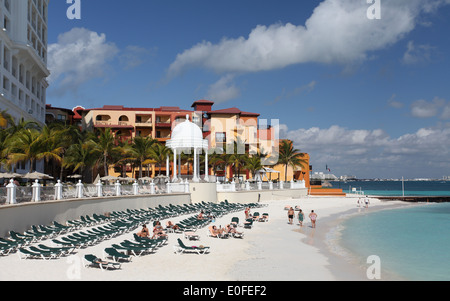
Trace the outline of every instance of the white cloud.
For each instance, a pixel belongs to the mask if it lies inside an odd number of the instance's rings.
[[[230,38],[223,38],[217,45],[205,40],[179,54],[169,68],[168,73],[169,79],[193,67],[199,67],[213,70],[219,73],[234,72],[254,72],[278,69],[291,65],[309,62],[347,64],[365,60],[370,52],[383,49],[395,43],[415,28],[419,14],[435,11],[440,5],[449,4],[449,1],[435,0],[424,1],[420,0],[408,0],[386,1],[382,3],[382,11],[381,20],[370,20],[366,17],[369,6],[366,1],[346,0],[325,0],[318,5],[304,25],[282,24],[275,24],[268,26],[258,25],[249,33],[248,37]]]
[[[71,90],[76,91],[80,85],[94,78],[98,78],[104,76],[108,65],[108,61],[114,58],[119,52],[118,48],[112,43],[107,42],[105,34],[99,34],[84,28],[73,28],[73,29],[58,36],[58,42],[48,46],[48,66],[51,73],[48,81],[56,86],[56,91],[62,93],[67,90]]]
[[[437,127],[422,128],[413,133],[408,133],[397,138],[391,137],[381,129],[371,130],[353,130],[334,125],[323,129],[315,127],[307,129],[300,129],[290,130],[284,125],[279,137],[293,140],[297,148],[310,154],[313,171],[324,171],[327,164],[335,175],[353,174],[359,177],[401,177],[402,175],[414,177],[440,177],[447,174],[450,166],[450,124]]]
[[[437,116],[442,110],[445,106],[446,109],[449,106],[444,99],[436,97],[431,101],[429,102],[427,101],[422,99],[416,101],[411,104],[411,112],[412,116],[420,118],[428,118]],[[445,117],[446,111],[444,111],[444,115],[441,116]]]
[[[388,105],[391,107],[398,109],[403,108],[404,104],[401,102],[396,100],[396,94],[393,94],[389,100],[388,101]]]
[[[427,44],[419,45],[415,45],[413,41],[409,41],[407,45],[407,50],[404,55],[402,59],[402,63],[410,65],[425,62],[429,62],[432,60],[432,56],[436,49],[436,48],[432,46]]]
[[[120,55],[119,59],[121,64],[125,70],[133,69],[134,68],[139,66],[144,63],[146,57],[153,54],[153,53],[157,51],[155,49],[151,50],[146,49],[138,46],[132,45],[125,47],[125,49]]]
[[[232,82],[234,77],[229,74],[222,77],[215,83],[210,86],[207,94],[206,99],[213,99],[216,104],[225,102],[229,100],[234,99],[240,96],[240,89]]]

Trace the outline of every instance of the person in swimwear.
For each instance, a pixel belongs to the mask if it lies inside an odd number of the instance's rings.
[[[149,237],[149,231],[145,224],[141,227],[143,227],[141,231],[136,234],[140,237]]]
[[[294,213],[295,213],[293,208],[291,206],[290,209],[288,211],[288,216],[289,224],[292,224],[293,223]]]
[[[304,214],[301,209],[299,209],[298,218],[300,226],[302,227],[302,225],[304,218]]]
[[[316,224],[317,214],[313,211],[315,210],[311,210],[311,214],[310,212],[309,217],[310,219],[312,224],[312,228],[315,228]]]

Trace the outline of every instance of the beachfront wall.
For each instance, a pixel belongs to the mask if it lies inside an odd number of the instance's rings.
[[[191,200],[190,194],[181,193],[179,194],[170,194],[154,195],[107,197],[101,198],[72,199],[68,200],[24,203],[12,205],[5,205],[0,207],[0,237],[5,237],[9,235],[9,231],[12,230],[21,233],[30,229],[32,225],[49,225],[56,221],[63,224],[69,220],[78,220],[81,216],[97,214],[104,214],[114,211],[122,211],[128,209],[142,209],[153,208],[159,205],[165,206],[170,204],[175,205],[190,204]]]

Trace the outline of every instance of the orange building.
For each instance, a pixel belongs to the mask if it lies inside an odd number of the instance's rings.
[[[75,108],[75,116],[81,116],[81,128],[88,130],[110,128],[116,135],[120,135],[124,139],[131,139],[137,136],[147,137],[149,136],[163,143],[170,139],[172,130],[178,122],[184,122],[187,116],[202,129],[203,137],[208,140],[210,149],[215,148],[227,153],[227,145],[232,145],[235,141],[238,145],[238,153],[255,155],[262,152],[268,154],[267,159],[263,159],[262,164],[272,168],[278,172],[268,174],[273,179],[285,180],[285,168],[277,163],[277,149],[279,140],[274,126],[265,124],[261,126],[258,121],[261,114],[243,111],[235,107],[217,110],[212,109],[214,102],[209,100],[197,100],[191,106],[192,110],[184,110],[177,107],[163,106],[159,108],[129,108],[124,106],[106,105],[101,108],[87,109],[80,107]],[[289,165],[286,180],[305,180],[309,186],[309,170],[305,170],[299,167],[293,168]],[[243,167],[239,175],[233,175],[234,171],[231,167],[227,170],[218,171],[215,175],[228,178],[237,176],[244,180],[255,177]],[[192,174],[192,165],[186,164],[181,166],[181,175]],[[155,169],[153,165],[151,175],[155,175]],[[165,165],[161,170],[165,174]],[[305,158],[310,162],[307,153]],[[130,172],[132,168],[128,168],[126,172]]]

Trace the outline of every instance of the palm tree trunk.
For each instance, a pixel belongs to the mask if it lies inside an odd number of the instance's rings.
[[[108,176],[107,161],[106,163],[107,157],[108,156],[104,155],[104,168],[105,176]]]

